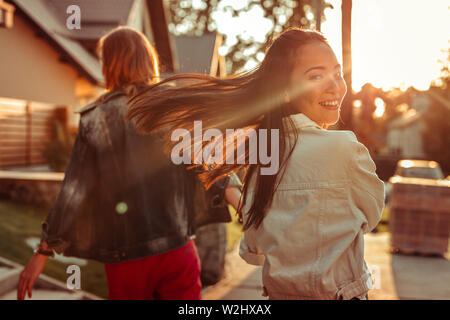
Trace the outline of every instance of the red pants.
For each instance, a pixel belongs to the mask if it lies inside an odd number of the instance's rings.
[[[114,264],[105,264],[105,269],[107,277],[109,293],[109,299],[116,300],[140,300],[144,299],[151,300],[157,299],[170,300],[201,300],[200,263],[196,247],[193,240],[189,240],[187,244],[179,248],[160,254],[145,258]]]

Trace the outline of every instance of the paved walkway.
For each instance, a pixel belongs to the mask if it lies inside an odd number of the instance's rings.
[[[450,299],[450,251],[443,257],[433,257],[409,256],[390,253],[389,233],[382,233],[365,235],[365,258],[375,280],[374,287],[369,293],[369,299],[374,300],[421,299]],[[262,296],[261,267],[249,265],[240,258],[237,249],[227,254],[226,277],[216,285],[206,288],[203,292],[203,300],[264,300],[268,298]]]

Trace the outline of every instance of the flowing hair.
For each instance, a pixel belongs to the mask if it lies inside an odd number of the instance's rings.
[[[106,89],[110,91],[121,88],[127,96],[135,95],[141,87],[145,87],[154,82],[159,81],[159,62],[157,53],[144,34],[133,28],[124,26],[121,26],[114,29],[105,35],[99,40],[97,50],[102,62],[102,72],[104,76]]]
[[[251,191],[253,195],[253,200],[247,214],[244,231],[252,226],[259,227],[272,203],[272,199],[284,172],[286,164],[298,139],[298,132],[290,116],[293,112],[286,95],[294,96],[300,94],[302,88],[290,87],[290,76],[296,64],[300,47],[317,40],[328,45],[326,38],[319,32],[294,28],[290,28],[281,33],[268,48],[264,59],[259,66],[250,71],[221,79],[207,75],[195,74],[183,74],[172,76],[143,90],[129,101],[129,108],[126,118],[133,121],[137,129],[142,133],[149,133],[163,129],[168,147],[174,144],[170,138],[172,131],[180,127],[193,133],[194,121],[202,121],[203,131],[212,128],[217,128],[223,133],[227,129],[243,128],[266,129],[269,143],[267,150],[272,150],[270,145],[272,129],[279,129],[278,139],[280,160],[279,171],[273,175],[262,175],[259,169],[269,166],[258,159],[256,163],[250,163],[250,148],[245,148],[245,163],[226,163],[209,166],[194,164],[189,168],[196,169],[207,169],[198,171],[199,176],[207,188],[218,179],[244,168],[243,187],[240,209],[245,206],[252,177],[257,178]],[[234,151],[239,147],[233,141]],[[237,211],[242,220],[242,210]],[[245,136],[243,141],[248,142],[249,138]],[[202,143],[202,151],[206,144]]]

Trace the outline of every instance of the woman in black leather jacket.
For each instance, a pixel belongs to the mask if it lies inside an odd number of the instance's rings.
[[[198,182],[190,172],[172,163],[164,153],[162,143],[157,135],[143,136],[138,134],[131,123],[124,121],[128,99],[139,91],[140,87],[159,79],[157,54],[144,35],[129,27],[118,27],[100,40],[101,56],[107,92],[95,101],[79,111],[81,117],[77,136],[60,194],[42,227],[42,241],[21,275],[18,287],[18,299],[24,299],[26,291],[31,298],[33,284],[43,269],[47,258],[56,252],[64,255],[96,260],[105,263],[110,299],[201,299],[200,264],[195,245],[192,239],[196,227],[210,223],[230,221],[224,198],[226,182],[216,183],[206,194],[202,211],[194,201]]]

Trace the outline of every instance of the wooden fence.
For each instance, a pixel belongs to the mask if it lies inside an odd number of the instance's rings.
[[[56,106],[39,103],[0,98],[0,167],[23,166],[30,165],[45,164],[46,162],[42,154],[43,147],[52,139],[52,126],[51,122],[54,116]]]

